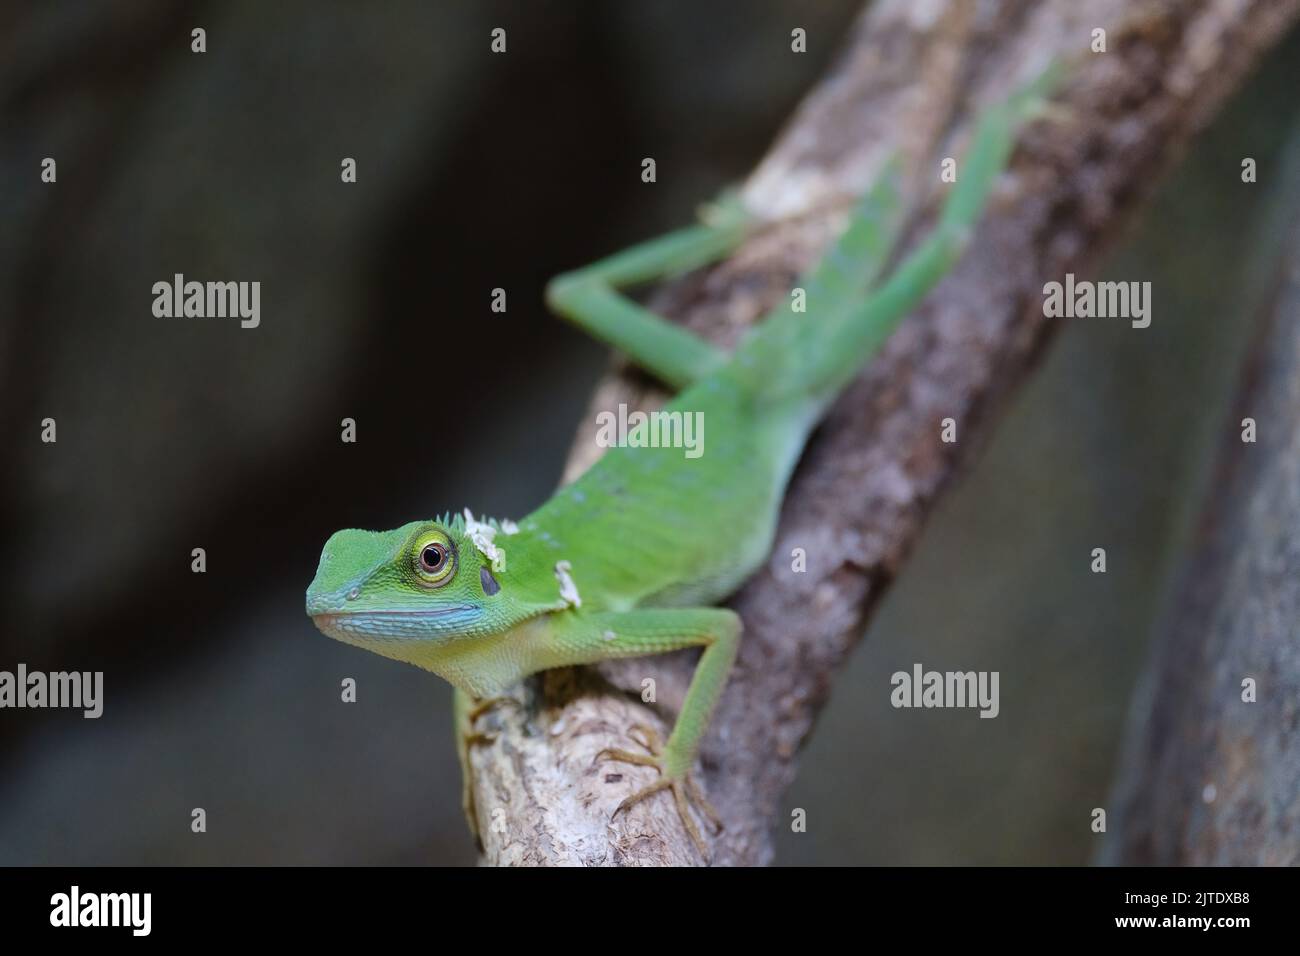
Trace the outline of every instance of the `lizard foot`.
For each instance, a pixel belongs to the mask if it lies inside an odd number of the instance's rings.
[[[517,708],[523,707],[518,700],[508,697],[498,697],[481,700],[464,713],[465,727],[472,728],[477,719],[487,713],[507,705]],[[498,735],[490,733],[477,732],[470,729],[463,733],[463,738],[466,748],[478,745],[490,745],[496,741]]]
[[[522,707],[519,701],[510,697],[495,697],[483,699],[479,701],[465,713],[465,719],[467,724],[472,726],[479,717],[500,707],[509,705],[518,708]]]
[[[482,840],[478,829],[476,803],[471,772],[468,763],[469,750],[477,746],[491,746],[497,739],[497,735],[473,730],[474,723],[483,715],[502,706],[509,705],[518,708],[522,706],[519,701],[509,697],[497,697],[482,700],[465,710],[459,719],[461,745],[459,749],[462,768],[462,809],[469,828],[478,847],[482,849]]]
[[[619,804],[612,816],[665,789],[672,792],[680,818],[692,841],[706,861],[710,858],[708,848],[690,812],[691,804],[707,818],[717,833],[724,829],[720,817],[709,803],[687,770],[671,774],[665,767],[666,760],[658,735],[652,727],[637,724],[628,731],[639,731],[644,739],[632,738],[649,753],[637,753],[615,748],[606,748],[597,754],[593,762],[607,759],[657,768],[661,779],[630,795]]]

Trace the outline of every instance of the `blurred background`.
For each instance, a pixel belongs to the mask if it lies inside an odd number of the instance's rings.
[[[327,535],[342,527],[388,528],[450,509],[520,517],[551,491],[607,352],[544,313],[540,293],[547,277],[687,221],[698,203],[746,174],[831,59],[860,5],[854,0],[623,4],[549,1],[433,4],[61,3],[0,8],[0,621],[0,669],[105,671],[104,716],[86,721],[78,711],[0,710],[0,864],[470,864],[476,858],[461,816],[448,687],[434,676],[324,639],[303,613],[303,595]],[[1088,863],[1099,848],[1088,813],[1106,801],[1128,701],[1200,495],[1288,215],[1277,198],[1300,87],[1300,35],[1278,47],[1176,170],[1099,278],[1152,281],[1154,324],[1139,333],[1118,322],[1068,322],[977,464],[940,507],[824,711],[786,803],[807,810],[808,832],[777,834],[778,863]],[[938,669],[1000,669],[1001,715],[891,709],[888,675],[917,661]],[[179,272],[196,279],[260,280],[262,323],[154,318],[151,286]],[[1106,547],[1108,574],[1080,573],[1079,554]],[[1240,183],[1241,157],[1258,160],[1260,183]],[[792,27],[808,30],[808,54],[789,54]],[[659,182],[640,182],[640,159],[655,156]],[[507,29],[508,54],[490,53],[489,32]],[[357,159],[358,182],[339,182],[342,158]],[[207,573],[190,573],[192,548],[207,549]],[[57,419],[58,443],[39,441],[44,417]],[[207,53],[190,53],[192,28],[207,30]],[[39,181],[45,156],[57,159],[57,184]],[[489,310],[492,288],[507,289],[508,312]],[[342,418],[357,420],[357,443],[339,441]],[[357,703],[340,702],[342,678],[357,680]],[[208,833],[190,832],[194,807],[206,809]]]

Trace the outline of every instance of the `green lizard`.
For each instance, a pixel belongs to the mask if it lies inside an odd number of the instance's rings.
[[[709,606],[731,594],[768,555],[784,490],[808,435],[837,394],[959,257],[992,186],[1006,163],[1018,124],[1043,104],[1046,75],[980,116],[965,162],[931,233],[886,276],[902,218],[895,163],[865,196],[840,239],[804,281],[806,311],[779,306],[728,355],[620,295],[618,289],[714,262],[738,245],[753,225],[736,201],[719,204],[702,225],[675,232],[551,281],[546,292],[551,309],[616,347],[679,392],[665,410],[702,415],[711,440],[699,458],[632,440],[607,452],[588,471],[517,523],[475,520],[470,514],[413,522],[386,532],[341,530],[328,539],[306,598],[307,612],[325,635],[433,671],[454,685],[468,819],[477,833],[467,761],[474,719],[515,682],[540,670],[699,647],[704,649],[667,744],[642,727],[644,753],[607,749],[596,757],[657,767],[659,779],[623,800],[614,814],[661,790],[670,790],[686,830],[706,859],[707,853],[691,804],[719,830],[722,824],[691,777],[696,753],[737,652],[742,622],[732,610]]]

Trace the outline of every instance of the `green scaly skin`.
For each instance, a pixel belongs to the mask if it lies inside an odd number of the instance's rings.
[[[522,677],[551,668],[700,647],[704,648],[675,727],[665,746],[643,728],[645,753],[608,750],[600,758],[652,765],[660,771],[659,781],[626,799],[614,813],[662,789],[671,790],[689,835],[707,859],[707,848],[688,807],[692,803],[720,828],[689,773],[737,651],[742,622],[731,610],[710,607],[735,590],[768,555],[784,490],[810,431],[830,404],[898,323],[955,263],[1011,150],[1016,126],[1040,105],[1051,73],[982,115],[960,175],[931,234],[883,279],[902,218],[894,166],[863,200],[841,239],[800,285],[807,291],[805,313],[782,304],[757,325],[730,356],[623,297],[615,290],[703,265],[729,253],[752,226],[735,201],[714,206],[703,225],[682,230],[553,280],[546,293],[552,309],[611,344],[680,391],[664,410],[701,414],[707,433],[701,456],[688,459],[681,448],[614,447],[574,483],[563,488],[513,528],[492,522],[473,539],[464,517],[416,521],[387,532],[340,530],[327,541],[307,597],[307,611],[323,634],[435,672],[456,686],[460,753],[466,772],[474,718]],[[472,830],[478,823],[467,773],[465,806]]]

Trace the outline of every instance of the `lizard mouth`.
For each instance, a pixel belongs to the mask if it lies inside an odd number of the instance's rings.
[[[320,631],[329,636],[343,635],[363,637],[414,637],[427,636],[430,629],[427,623],[445,618],[470,614],[480,609],[471,605],[453,605],[438,608],[403,611],[391,610],[335,611],[312,615],[312,619]]]

